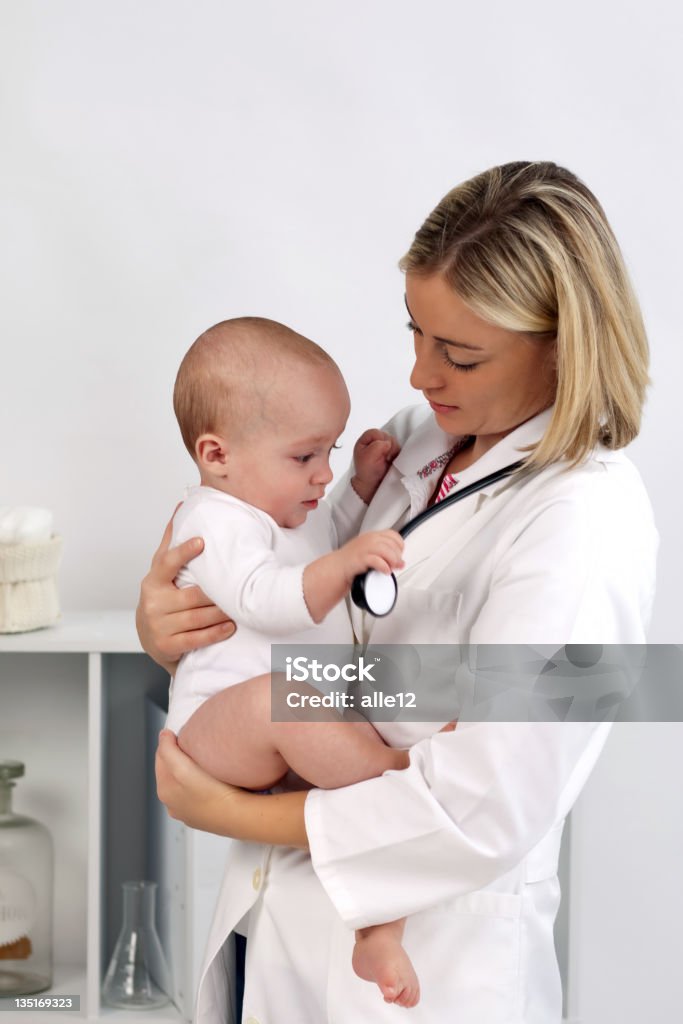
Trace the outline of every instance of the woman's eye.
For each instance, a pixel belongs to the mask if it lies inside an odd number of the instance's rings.
[[[459,363],[451,359],[446,349],[442,349],[442,355],[444,360],[449,367],[465,372],[473,370],[478,364],[476,363],[467,364]]]
[[[465,372],[473,370],[478,364],[474,363],[469,364],[459,363],[451,359],[445,346],[441,348],[441,353],[444,360],[448,366],[454,369]],[[409,331],[414,334],[421,334],[420,330],[414,322],[408,321],[406,326]]]

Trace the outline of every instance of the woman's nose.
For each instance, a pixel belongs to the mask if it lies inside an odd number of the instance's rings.
[[[414,366],[410,376],[410,383],[413,388],[422,391],[436,389],[444,385],[442,369],[434,350],[429,351],[424,344],[416,345]]]

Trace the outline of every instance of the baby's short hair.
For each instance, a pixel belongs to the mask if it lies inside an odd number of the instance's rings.
[[[241,437],[263,421],[267,394],[273,379],[268,372],[293,362],[328,367],[340,372],[334,360],[323,348],[280,323],[260,317],[241,317],[223,321],[210,328],[197,338],[182,360],[174,385],[173,404],[185,446],[194,459],[196,441],[202,434],[228,431],[231,437]]]

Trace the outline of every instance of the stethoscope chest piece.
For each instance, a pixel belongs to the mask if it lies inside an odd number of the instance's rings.
[[[398,587],[396,579],[393,573],[389,574],[382,573],[376,570],[370,570],[363,574],[356,576],[353,582],[351,593],[352,601],[356,606],[378,618],[388,615],[393,609],[396,602]]]
[[[351,597],[354,604],[363,611],[368,612],[376,617],[383,617],[389,614],[396,604],[398,585],[393,573],[389,575],[374,570],[355,576],[351,590]],[[502,468],[476,481],[449,495],[439,503],[430,506],[403,526],[399,532],[404,539],[427,520],[454,504],[492,484],[502,480],[523,467],[525,463],[521,460]]]

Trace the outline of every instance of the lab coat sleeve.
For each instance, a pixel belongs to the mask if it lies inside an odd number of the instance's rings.
[[[314,625],[306,604],[303,591],[303,572],[305,565],[284,566],[279,564],[272,549],[272,539],[266,523],[244,509],[221,509],[220,519],[207,514],[203,509],[196,508],[181,520],[179,528],[174,531],[174,544],[195,536],[201,536],[204,541],[204,550],[182,570],[177,580],[180,586],[196,584],[222,610],[241,625],[280,636],[307,629]]]
[[[332,792],[311,791],[306,802],[306,823],[315,871],[347,925],[361,927],[411,914],[485,886],[512,870],[568,811],[605,741],[609,725],[587,722],[460,722],[456,730],[424,739],[412,748],[409,768]],[[623,524],[611,514],[604,516],[605,529],[596,528],[596,500],[606,512],[599,473],[581,493],[545,503],[522,524],[513,522],[495,554],[490,587],[465,642],[543,644],[641,642],[644,627],[641,588],[649,573],[638,571],[633,542],[623,531],[637,529],[651,544],[654,532],[647,520]]]
[[[483,887],[514,868],[568,810],[563,797],[583,781],[604,743],[607,726],[593,723],[464,723],[460,723],[455,732],[439,734],[418,743],[411,751],[410,768],[338,790],[309,792],[304,809],[314,868],[335,907],[349,927],[363,927],[412,914]]]

